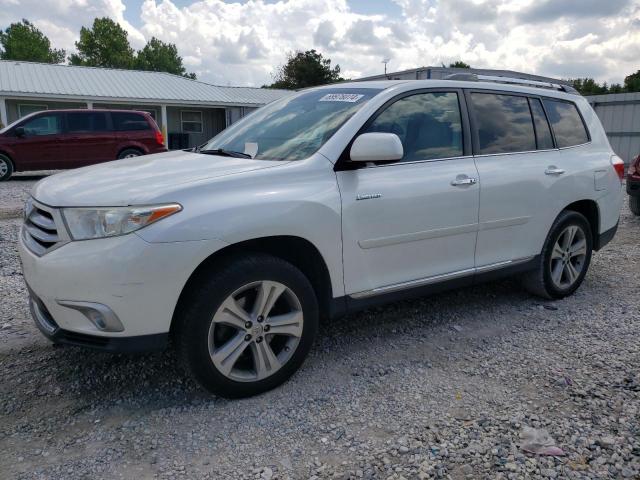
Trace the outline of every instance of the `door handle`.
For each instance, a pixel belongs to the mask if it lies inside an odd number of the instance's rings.
[[[544,173],[547,175],[561,175],[561,174],[565,173],[565,170],[564,169],[560,169],[554,166],[549,166],[545,171]]]
[[[463,177],[459,176],[459,177],[452,181],[451,180],[451,185],[454,186],[458,186],[473,185],[477,183],[477,179],[475,178],[467,177]]]

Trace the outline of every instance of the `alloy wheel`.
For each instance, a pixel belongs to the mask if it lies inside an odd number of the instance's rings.
[[[241,287],[228,296],[215,313],[209,331],[209,353],[212,361],[220,373],[233,380],[243,382],[251,382],[261,380],[274,374],[287,363],[295,351],[302,337],[304,320],[301,304],[294,292],[282,283],[265,280],[251,283]]]
[[[576,225],[569,225],[561,233],[555,243],[551,254],[550,263],[551,280],[558,289],[567,289],[574,285],[580,276],[584,268],[587,254],[587,242],[585,233],[583,229]]]
[[[7,174],[9,170],[9,167],[7,161],[3,158],[0,157],[0,178]]]

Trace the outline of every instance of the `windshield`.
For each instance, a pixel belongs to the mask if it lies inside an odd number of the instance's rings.
[[[20,122],[24,121],[26,118],[30,116],[31,115],[27,115],[27,116],[22,117],[17,120],[16,120],[0,130],[0,134],[2,134],[8,131]]]
[[[308,157],[316,151],[357,111],[370,99],[382,90],[367,88],[333,88],[312,90],[295,94],[263,107],[241,121],[229,127],[203,146],[200,150],[221,150],[245,153],[256,159],[281,160],[300,160]]]

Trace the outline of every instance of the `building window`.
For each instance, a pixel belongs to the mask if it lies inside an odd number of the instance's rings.
[[[48,105],[22,104],[18,104],[18,110],[19,118],[21,118],[32,113],[42,111],[48,110]]]
[[[181,111],[182,132],[189,133],[203,133],[203,126],[202,111]]]

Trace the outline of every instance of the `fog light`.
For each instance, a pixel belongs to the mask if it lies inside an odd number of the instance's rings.
[[[83,312],[98,328],[102,330],[106,329],[106,323],[101,313],[96,310],[87,309]]]
[[[124,327],[116,315],[108,306],[98,303],[61,300],[56,300],[59,305],[79,311],[101,331],[114,332],[119,332],[124,331]]]

